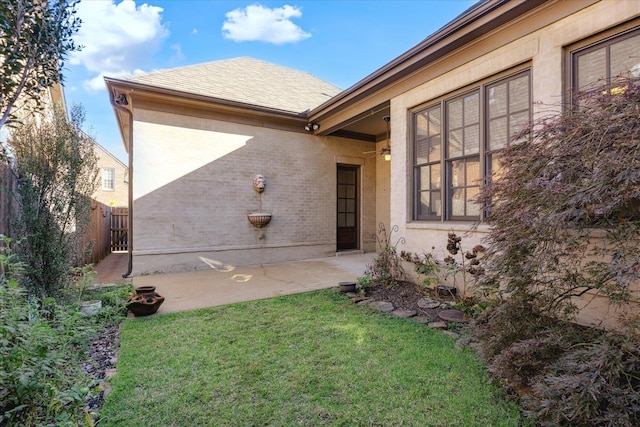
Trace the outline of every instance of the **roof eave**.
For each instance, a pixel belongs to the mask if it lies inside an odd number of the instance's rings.
[[[148,96],[173,97],[177,99],[186,100],[193,102],[210,105],[214,104],[229,109],[246,112],[249,111],[257,115],[265,116],[269,116],[281,118],[285,117],[295,119],[306,119],[309,110],[301,112],[295,112],[235,101],[188,92],[136,82],[116,78],[104,77],[108,87],[113,88],[118,87],[121,93],[130,94],[143,93]]]
[[[326,102],[310,111],[309,117],[313,120],[330,113],[391,85],[433,61],[453,51],[478,35],[490,31],[527,12],[534,9],[542,4],[554,0],[489,0],[473,6],[417,45]]]

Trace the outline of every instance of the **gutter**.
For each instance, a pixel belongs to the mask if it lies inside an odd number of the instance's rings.
[[[128,278],[132,272],[133,230],[133,115],[132,110],[123,106],[129,104],[127,97],[123,94],[120,94],[116,99],[115,95],[115,91],[111,91],[110,96],[110,102],[115,111],[119,111],[126,114],[128,117],[128,133],[127,137],[128,145],[128,172],[129,176],[128,189],[128,228],[127,237],[128,267],[127,272],[122,275],[123,278]]]

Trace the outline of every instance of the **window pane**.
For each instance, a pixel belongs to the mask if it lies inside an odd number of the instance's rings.
[[[610,66],[610,75],[613,81],[617,77],[629,77],[629,72],[636,64],[640,64],[640,35],[637,36],[631,37],[611,45],[610,54],[611,65]]]
[[[518,111],[527,110],[530,108],[529,90],[529,76],[528,74],[509,81],[509,111],[513,113]]]
[[[345,198],[347,194],[347,187],[343,185],[338,185],[338,197],[341,198]]]
[[[462,100],[456,100],[448,103],[448,124],[450,129],[455,129],[459,128],[463,126],[462,107]]]
[[[495,119],[489,122],[489,133],[488,150],[494,150],[504,148],[507,146],[508,139],[507,124],[507,117]]]
[[[462,152],[463,136],[463,130],[462,129],[458,130],[449,132],[448,155],[450,157],[456,157],[462,155],[463,151]]]
[[[355,199],[347,199],[346,202],[346,212],[350,212],[352,213],[356,211],[355,206],[356,206],[355,202],[356,203]]]
[[[429,126],[430,134],[433,135],[437,134],[441,134],[442,130],[441,129],[441,107],[436,107],[429,111]]]
[[[344,199],[338,199],[337,202],[337,208],[338,212],[345,212],[346,208],[346,200]]]
[[[435,191],[431,192],[431,215],[441,216],[442,212],[441,199],[441,192],[439,191]]]
[[[529,116],[529,111],[526,111],[510,115],[510,121],[509,138],[513,137],[514,134],[520,131],[529,124],[530,117]]]
[[[429,157],[429,146],[426,138],[416,142],[416,164],[420,164],[428,162]]]
[[[355,214],[351,213],[349,213],[345,215],[346,219],[346,221],[345,225],[348,227],[355,227],[356,223],[355,222]]]
[[[505,171],[504,167],[500,165],[499,159],[499,155],[490,155],[491,174],[492,180],[496,180],[501,178]]]
[[[420,167],[418,170],[419,178],[419,186],[418,191],[429,190],[430,188],[430,175],[429,171],[430,169],[429,165],[424,167]]]
[[[355,196],[355,186],[347,186],[345,187],[346,191],[346,197],[349,198],[354,198]]]
[[[431,192],[427,191],[426,191],[419,193],[420,197],[420,202],[418,216],[430,216],[431,214]]]
[[[594,51],[581,55],[577,57],[578,87],[579,90],[587,90],[589,85],[604,84],[606,77],[606,48],[603,47]]]
[[[479,129],[479,125],[474,125],[464,128],[464,139],[465,143],[464,148],[464,155],[479,153],[479,142],[480,138]]]
[[[429,149],[428,160],[429,162],[440,161],[441,157],[441,135],[435,135],[430,138],[429,145]]]
[[[466,161],[466,179],[465,181],[466,185],[478,185],[480,182],[480,169],[479,158],[474,158],[476,159]]]
[[[468,216],[474,216],[480,214],[480,205],[474,202],[475,197],[479,194],[479,187],[471,187],[467,189],[466,214]]]
[[[338,181],[342,184],[355,184],[355,173],[352,172],[354,171],[340,171],[340,178],[339,176],[340,181]]]
[[[426,112],[416,114],[416,163],[418,164],[426,162],[428,157],[428,132],[429,132],[427,119]]]
[[[489,118],[494,118],[506,114],[507,99],[506,94],[507,84],[503,83],[489,88],[488,92]]]
[[[464,98],[464,126],[480,122],[479,121],[479,93],[476,93],[469,95]]]
[[[346,226],[346,215],[341,213],[337,215],[337,224],[339,227],[343,227]]]
[[[439,164],[435,164],[431,166],[431,189],[440,189],[441,187],[441,165]]]
[[[452,197],[451,216],[465,216],[465,205],[466,203],[464,193],[465,193],[464,189],[456,189],[452,191]]]
[[[465,178],[465,164],[464,160],[459,160],[461,161],[456,161],[452,162],[451,174],[452,184],[453,187],[460,187],[464,186],[466,181]]]

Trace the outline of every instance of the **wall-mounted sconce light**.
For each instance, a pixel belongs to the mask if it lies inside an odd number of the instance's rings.
[[[386,147],[385,147],[381,150],[381,154],[384,156],[384,160],[386,161],[390,161],[391,159],[390,135],[390,116],[384,116],[383,119],[386,123]]]
[[[320,126],[319,124],[310,122],[311,123],[307,123],[304,128],[306,132],[312,132],[317,130],[321,127]]]

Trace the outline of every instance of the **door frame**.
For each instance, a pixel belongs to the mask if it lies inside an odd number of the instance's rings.
[[[337,163],[336,166],[336,245],[336,252],[355,250],[360,250],[361,246],[361,212],[361,191],[360,187],[361,179],[361,165],[342,163]],[[355,192],[355,229],[354,234],[353,247],[345,248],[339,248],[340,243],[339,222],[338,216],[340,212],[340,195],[338,189],[339,182],[338,179],[338,175],[341,170],[352,171],[355,176],[355,182],[354,186]]]

